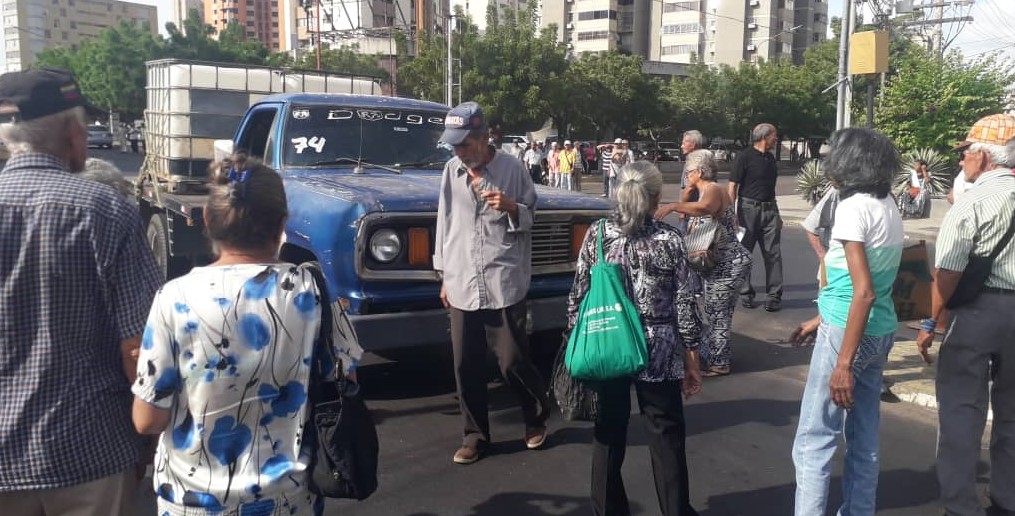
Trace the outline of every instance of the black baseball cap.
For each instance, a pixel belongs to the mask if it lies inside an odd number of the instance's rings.
[[[482,132],[488,128],[482,108],[477,103],[469,101],[461,104],[450,110],[446,116],[445,123],[445,128],[440,141],[450,145],[460,145],[472,132]]]
[[[83,107],[90,115],[101,116],[106,112],[91,105],[83,95],[73,75],[65,70],[54,68],[35,68],[29,70],[7,73],[0,76],[0,105],[9,104],[17,107],[17,113],[11,113],[12,121],[27,121],[62,112],[77,107]]]

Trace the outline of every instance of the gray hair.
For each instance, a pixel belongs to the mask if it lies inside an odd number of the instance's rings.
[[[688,153],[685,166],[688,171],[697,170],[699,171],[703,180],[714,181],[717,174],[717,167],[712,151],[705,149],[699,149]]]
[[[655,165],[647,161],[635,161],[622,167],[619,174],[616,197],[618,202],[617,208],[618,224],[622,233],[629,236],[642,227],[644,221],[654,213],[663,183],[662,175]]]
[[[65,149],[59,148],[66,145],[65,139],[60,136],[64,136],[70,123],[78,123],[83,130],[86,125],[86,116],[83,107],[76,107],[71,109],[34,119],[0,124],[0,137],[12,155],[27,152],[44,152],[52,154],[60,154]]]
[[[77,175],[83,178],[98,182],[111,187],[130,201],[135,201],[135,196],[134,185],[129,181],[125,179],[121,171],[112,163],[108,161],[96,158],[88,158],[85,163],[85,168]]]
[[[1015,137],[1005,145],[1000,145],[981,143],[974,143],[970,145],[969,150],[974,151],[982,151],[989,155],[993,163],[998,166],[1008,168],[1015,166]]]
[[[758,142],[764,139],[774,132],[776,132],[776,129],[774,125],[767,123],[761,123],[754,127],[751,133],[751,142],[754,143]]]
[[[696,149],[701,149],[705,143],[705,139],[703,135],[700,131],[696,130],[691,130],[684,132],[682,139],[686,139],[692,141]]]
[[[834,132],[829,139],[829,152],[824,167],[826,173],[840,192],[840,199],[844,199],[856,193],[867,193],[879,198],[884,198],[889,195],[894,177],[902,167],[901,160],[897,150],[889,138],[873,130],[864,128],[846,128]]]

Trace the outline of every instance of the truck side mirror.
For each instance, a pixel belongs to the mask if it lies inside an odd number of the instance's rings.
[[[213,144],[214,152],[214,161],[222,161],[232,156],[234,149],[234,142],[231,140],[215,140]]]

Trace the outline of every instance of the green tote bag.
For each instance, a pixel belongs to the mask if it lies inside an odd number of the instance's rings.
[[[597,262],[591,269],[590,288],[580,305],[577,320],[568,341],[565,359],[566,366],[573,377],[585,380],[603,380],[635,376],[646,367],[648,360],[647,345],[639,315],[634,305],[624,292],[623,271],[620,265],[607,262],[604,255],[602,237],[605,227],[604,220],[600,220],[597,238]]]

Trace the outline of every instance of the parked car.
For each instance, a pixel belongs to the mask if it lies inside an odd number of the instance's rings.
[[[722,161],[731,162],[735,154],[735,151],[725,144],[719,143],[714,143],[709,146],[709,150],[712,151],[714,158],[718,161]]]
[[[635,159],[658,162],[659,161],[681,161],[682,157],[682,153],[679,143],[668,141],[637,141],[631,142],[630,147],[635,154]]]
[[[501,150],[508,152],[513,152],[515,143],[518,143],[524,147],[528,144],[528,138],[524,136],[518,135],[507,135],[501,137]]]
[[[656,161],[682,161],[682,151],[679,143],[666,141],[656,142]]]
[[[113,138],[111,133],[107,127],[96,125],[88,126],[87,131],[88,131],[87,142],[88,147],[107,148],[112,148],[113,142]]]

